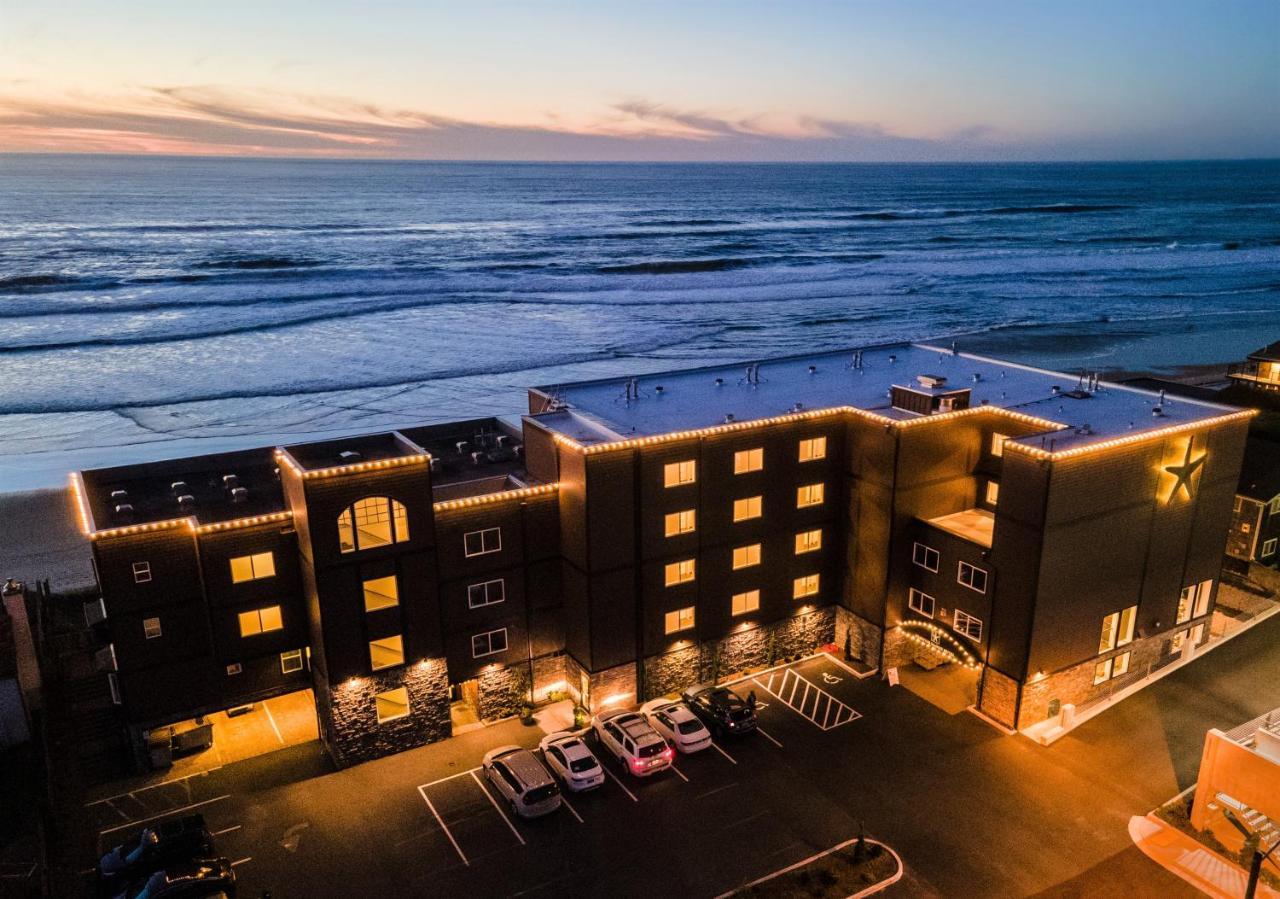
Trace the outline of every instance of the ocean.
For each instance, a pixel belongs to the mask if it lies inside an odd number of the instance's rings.
[[[1055,368],[1160,371],[1225,361],[1280,337],[1280,162],[947,165],[513,164],[0,155],[0,491],[61,485],[67,470],[485,414],[521,412],[524,386],[902,339],[933,339]]]

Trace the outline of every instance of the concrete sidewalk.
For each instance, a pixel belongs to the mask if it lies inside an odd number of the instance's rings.
[[[1215,899],[1238,899],[1244,895],[1247,884],[1247,872],[1189,836],[1162,822],[1153,815],[1131,817],[1128,830],[1133,841],[1144,854],[1188,883]],[[1280,899],[1280,892],[1260,881],[1256,895],[1262,899]]]

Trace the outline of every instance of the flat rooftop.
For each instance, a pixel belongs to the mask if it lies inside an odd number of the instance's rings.
[[[306,471],[314,471],[368,463],[372,463],[421,455],[422,449],[394,432],[387,432],[355,436],[320,442],[285,446],[284,451]]]
[[[1148,431],[1215,418],[1239,410],[1199,399],[1167,395],[1102,381],[1091,391],[1081,374],[1057,373],[920,344],[905,343],[759,361],[754,376],[748,375],[748,361],[639,376],[629,391],[627,377],[536,387],[558,402],[558,410],[534,416],[540,424],[585,446],[775,417],[799,411],[849,406],[903,422],[923,416],[892,407],[888,394],[894,385],[933,395],[969,388],[971,406],[987,405],[1032,416],[1061,425],[1036,435],[1018,438],[1013,442],[1058,451]],[[945,376],[945,387],[926,387],[917,381],[918,376]]]
[[[984,509],[973,508],[927,520],[930,525],[988,549],[992,547],[995,519],[994,513]]]

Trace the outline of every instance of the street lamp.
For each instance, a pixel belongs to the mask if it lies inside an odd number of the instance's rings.
[[[1238,818],[1229,808],[1222,806],[1221,810],[1225,818],[1246,837],[1246,845],[1252,842],[1254,848],[1245,895],[1245,899],[1255,899],[1256,891],[1262,865],[1280,845],[1280,838],[1273,842],[1270,848],[1264,853],[1261,848],[1259,835]]]

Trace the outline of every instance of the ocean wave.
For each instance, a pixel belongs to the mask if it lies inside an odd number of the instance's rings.
[[[76,276],[60,274],[36,274],[0,278],[0,292],[10,292],[19,293],[34,292],[46,289],[58,289],[82,283],[87,280]]]
[[[679,274],[727,271],[762,264],[760,259],[724,257],[724,258],[679,260],[667,260],[631,263],[616,265],[600,266],[595,270],[602,274],[642,275]]]
[[[193,267],[203,269],[248,270],[275,270],[313,267],[323,264],[317,260],[276,256],[265,256],[261,257],[232,257],[207,260],[195,263]]]

